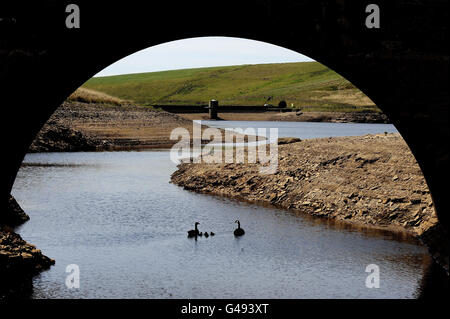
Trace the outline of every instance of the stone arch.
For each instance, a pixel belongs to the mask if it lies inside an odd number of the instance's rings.
[[[420,165],[430,189],[440,221],[446,227],[448,223],[448,195],[445,187],[449,161],[448,140],[449,136],[448,121],[448,44],[443,44],[448,36],[448,2],[437,0],[421,4],[406,2],[378,1],[383,15],[380,29],[368,29],[364,26],[365,4],[355,0],[325,1],[304,0],[290,1],[267,0],[255,2],[230,1],[211,7],[210,2],[183,3],[174,8],[164,2],[147,4],[138,3],[126,7],[108,2],[92,4],[84,3],[80,7],[82,16],[80,29],[66,29],[63,23],[64,5],[53,1],[40,1],[23,8],[17,4],[8,9],[0,25],[1,40],[0,45],[0,84],[3,89],[4,115],[8,125],[2,125],[2,134],[7,137],[3,146],[9,153],[2,167],[3,182],[1,192],[5,204],[24,156],[36,133],[65,98],[85,81],[114,61],[146,47],[183,38],[216,35],[254,39],[281,46],[306,55],[329,67],[349,80],[378,105],[398,129],[408,144]],[[175,23],[178,27],[165,29],[165,24]]]

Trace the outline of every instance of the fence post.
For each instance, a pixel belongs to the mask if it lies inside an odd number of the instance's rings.
[[[211,120],[215,120],[218,119],[217,108],[218,110],[218,101],[213,99],[209,101],[209,117]]]

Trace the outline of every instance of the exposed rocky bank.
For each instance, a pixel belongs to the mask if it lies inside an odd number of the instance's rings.
[[[355,224],[395,231],[405,232],[416,237],[437,237],[429,234],[439,225],[429,190],[419,167],[404,140],[397,134],[380,134],[357,137],[348,137],[313,139],[300,141],[293,139],[289,142],[279,143],[279,165],[276,174],[266,175],[259,174],[259,164],[232,164],[182,163],[171,177],[172,182],[188,190],[231,197],[257,203],[267,204],[319,217],[332,219]],[[442,241],[437,240],[439,247],[433,247],[435,257],[438,250],[441,257],[436,259],[448,270],[448,244],[442,248]]]
[[[154,148],[169,148],[179,141],[170,139],[172,131],[176,128],[185,128],[193,137],[193,121],[177,115],[163,111],[157,111],[150,108],[130,104],[119,105],[66,101],[58,108],[42,128],[29,148],[29,152],[63,152],[86,151],[103,151],[149,149]],[[208,127],[202,124],[202,131]]]
[[[33,152],[82,151],[94,151],[147,148],[168,147],[177,142],[170,139],[170,132],[177,127],[183,127],[192,131],[192,121],[186,119],[179,116],[162,111],[156,111],[149,108],[132,105],[117,105],[66,101],[55,111],[36,137],[28,151]]]
[[[17,296],[21,297],[25,294],[24,290],[30,289],[31,285],[31,278],[38,273],[51,267],[56,261],[46,256],[38,249],[33,245],[28,243],[15,233],[13,227],[20,225],[29,219],[28,215],[22,210],[12,195],[8,203],[8,208],[5,214],[1,214],[0,227],[0,300]]]
[[[29,217],[23,210],[12,195],[10,195],[8,200],[7,209],[3,214],[0,214],[0,225],[7,225],[11,227],[14,227],[20,225],[24,223],[30,219]]]

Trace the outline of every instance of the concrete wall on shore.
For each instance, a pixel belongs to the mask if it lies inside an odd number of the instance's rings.
[[[152,105],[153,107],[162,109],[162,110],[173,113],[208,113],[209,110],[208,105]],[[221,105],[216,109],[220,112],[262,112],[267,111],[267,107],[263,106],[237,106],[231,105],[223,106]]]
[[[1,189],[2,203],[6,206],[15,177],[25,154],[34,137],[52,113],[73,91],[106,66],[130,54],[153,45],[184,38],[215,35],[246,38],[272,43],[304,54],[331,68],[349,80],[379,106],[401,133],[413,152],[427,180],[440,221],[447,227],[449,214],[447,181],[449,162],[449,116],[448,1],[436,0],[422,2],[382,0],[376,1],[381,11],[381,24],[379,29],[368,29],[365,25],[367,2],[354,0],[327,1],[303,0],[229,1],[212,5],[211,1],[182,2],[175,6],[171,1],[158,3],[137,1],[134,5],[128,1],[128,6],[108,1],[81,2],[81,28],[68,30],[65,25],[65,2],[53,1],[18,2],[0,3],[0,85],[2,92],[2,124],[3,148],[8,156],[3,156]],[[176,25],[166,29],[168,20]],[[158,27],[157,18],[165,19]]]
[[[294,112],[300,109],[288,108],[269,107],[261,105],[248,105],[244,106],[238,105],[220,105],[217,109],[219,113],[250,113],[265,112],[269,111],[272,112]],[[158,108],[168,112],[175,113],[187,113],[185,114],[194,113],[208,113],[209,110],[208,105],[151,105],[155,108]]]

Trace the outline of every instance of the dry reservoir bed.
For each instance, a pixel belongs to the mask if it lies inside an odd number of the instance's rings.
[[[279,164],[277,173],[269,175],[259,174],[259,164],[232,164],[182,163],[171,177],[172,182],[188,190],[232,197],[248,201],[269,204],[318,216],[340,220],[361,225],[367,225],[397,231],[405,231],[417,237],[437,223],[431,196],[421,171],[408,147],[399,134],[380,134],[355,137],[326,138],[305,140],[288,144],[279,145]]]

